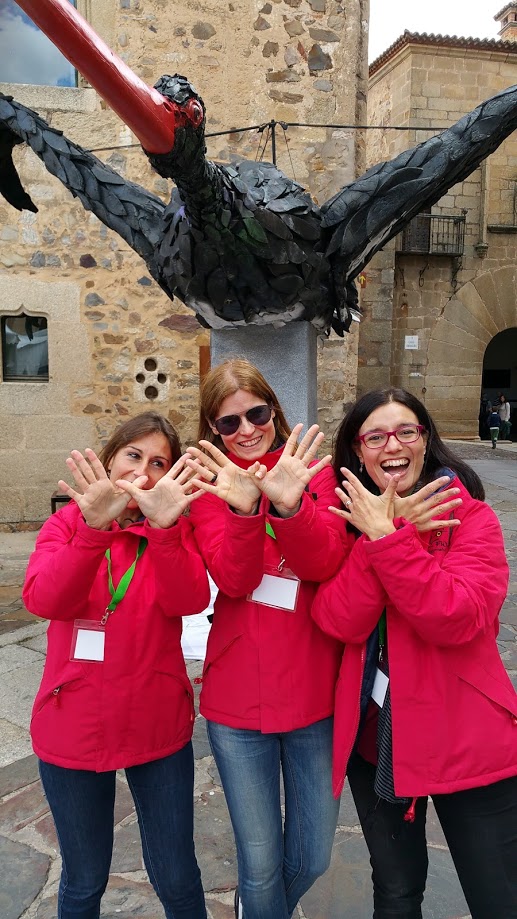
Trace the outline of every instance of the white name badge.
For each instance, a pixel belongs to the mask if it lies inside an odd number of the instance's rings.
[[[371,697],[381,709],[383,706],[389,682],[389,677],[385,674],[378,667],[377,669],[373,687]]]
[[[256,603],[290,611],[294,611],[296,607],[300,583],[299,579],[295,577],[292,573],[285,571],[281,573],[271,574],[264,574],[261,582],[258,587],[254,590],[249,599]]]
[[[99,622],[87,620],[75,620],[74,625],[70,658],[72,660],[80,660],[94,662],[102,662],[104,659],[105,637],[105,627]]]

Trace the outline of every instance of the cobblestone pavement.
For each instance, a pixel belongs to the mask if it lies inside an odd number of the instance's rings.
[[[28,556],[36,534],[28,532],[10,533],[0,534],[0,919],[55,919],[57,886],[60,868],[55,832],[38,779],[36,760],[31,751],[28,729],[30,709],[39,682],[45,650],[45,622],[35,621],[26,611],[19,596]],[[197,848],[211,919],[233,919],[232,899],[236,878],[236,860],[229,819],[216,768],[210,753],[201,716],[195,723],[194,744],[196,760],[195,806]],[[344,791],[331,868],[303,899],[295,919],[367,919],[372,915],[370,871],[366,849],[349,794]],[[512,574],[508,597],[502,611],[499,641],[502,656],[517,688],[517,445],[502,445],[494,452],[485,444],[459,444],[454,447],[474,466],[485,482],[488,500],[501,518]],[[143,870],[139,837],[132,801],[122,772],[117,779],[115,847],[110,884],[103,900],[102,919],[163,919],[163,914]],[[431,806],[429,823],[430,869],[424,912],[425,919],[465,919],[468,913],[444,839]],[[200,674],[201,662],[188,663],[191,679]]]

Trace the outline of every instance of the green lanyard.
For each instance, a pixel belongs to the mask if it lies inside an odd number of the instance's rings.
[[[265,529],[266,527],[266,534],[276,540],[276,536],[272,527],[270,523],[266,519]],[[282,572],[283,570],[286,559],[282,554],[277,568],[278,572]]]
[[[117,606],[125,596],[129,587],[135,571],[137,562],[142,555],[147,545],[147,540],[144,536],[140,538],[135,560],[122,576],[116,588],[114,586],[112,578],[111,553],[109,547],[105,553],[108,563],[108,584],[110,592],[112,598],[110,603],[106,608],[105,612],[101,620],[101,624],[105,625],[111,613],[114,612]]]

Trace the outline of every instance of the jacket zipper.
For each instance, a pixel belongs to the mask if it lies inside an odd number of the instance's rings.
[[[54,696],[53,703],[56,707],[59,707],[59,694],[62,688],[63,687],[59,686],[54,689],[53,688],[52,695]]]

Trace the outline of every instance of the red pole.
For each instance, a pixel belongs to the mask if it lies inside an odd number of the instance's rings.
[[[136,135],[144,148],[152,153],[165,153],[171,150],[174,142],[175,117],[173,104],[153,88],[144,83],[104,42],[68,0],[15,0],[18,4],[40,29],[89,82]]]

